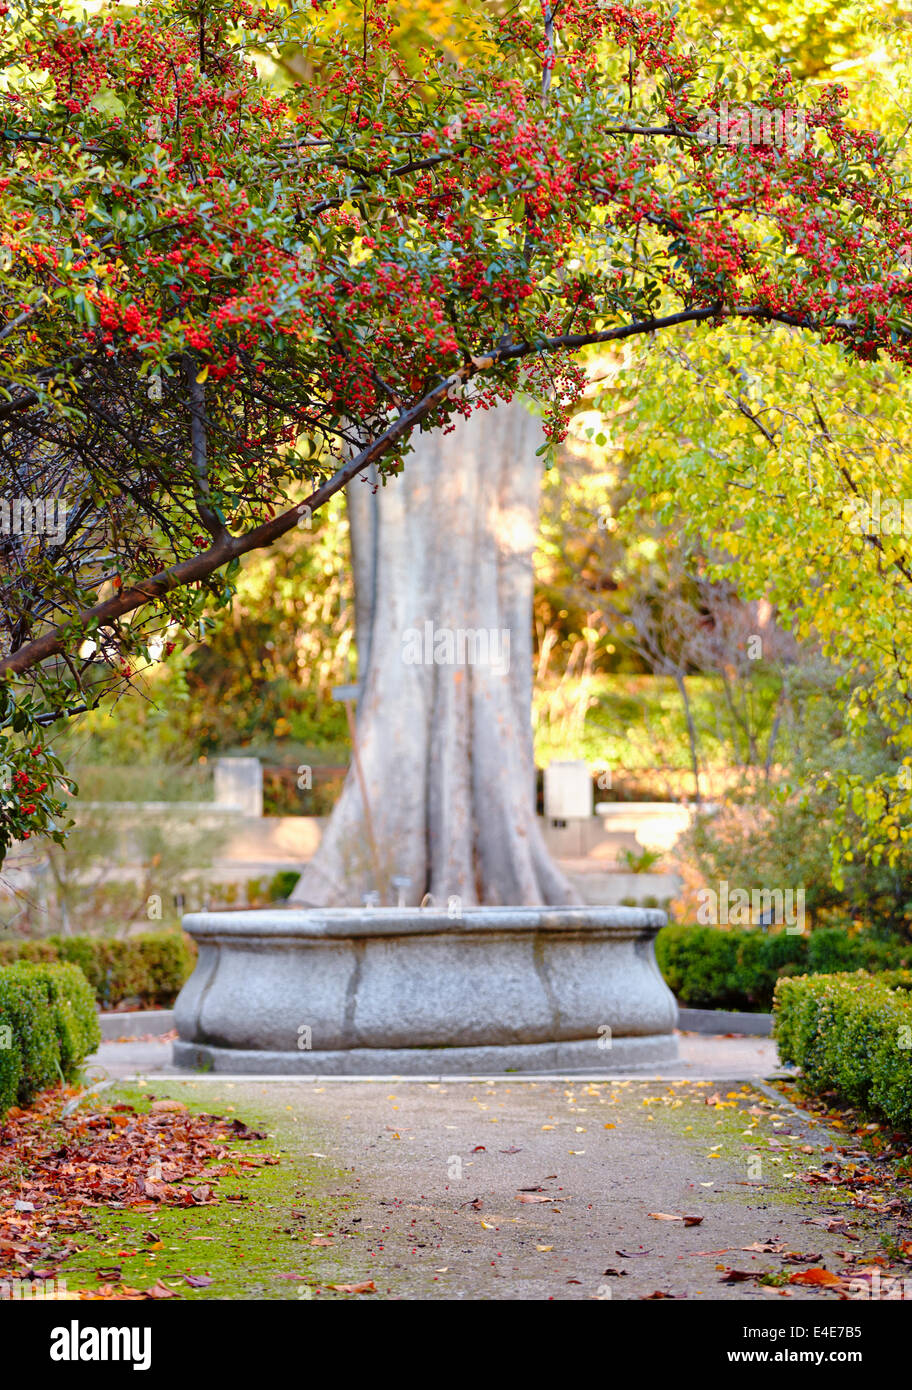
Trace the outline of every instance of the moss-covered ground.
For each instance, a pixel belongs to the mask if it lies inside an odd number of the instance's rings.
[[[255,1104],[232,1102],[230,1085],[214,1095],[212,1086],[183,1082],[173,1085],[158,1082],[147,1085],[122,1085],[104,1094],[105,1101],[125,1102],[142,1111],[155,1099],[178,1099],[191,1110],[230,1117],[268,1135],[267,1139],[226,1142],[225,1160],[238,1170],[217,1179],[215,1204],[140,1211],[99,1207],[93,1211],[93,1231],[79,1239],[84,1248],[59,1267],[70,1291],[125,1287],[144,1289],[159,1283],[182,1299],[287,1299],[337,1296],[328,1284],[345,1281],[334,1250],[338,1225],[346,1223],[351,1177],[325,1160],[304,1152],[300,1118],[287,1107],[271,1103],[266,1088]],[[199,1287],[187,1282],[187,1276],[212,1281]],[[265,1158],[279,1160],[257,1166]]]

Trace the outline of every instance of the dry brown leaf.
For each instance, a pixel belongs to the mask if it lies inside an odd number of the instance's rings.
[[[177,1296],[176,1292],[168,1287],[159,1279],[154,1286],[145,1291],[148,1298],[158,1299],[173,1298]]]

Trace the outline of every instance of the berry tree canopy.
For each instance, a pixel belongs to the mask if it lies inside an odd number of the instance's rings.
[[[806,329],[862,359],[881,352],[904,365],[912,349],[908,261],[909,191],[887,142],[851,123],[844,88],[796,90],[787,71],[733,67],[714,37],[687,38],[672,10],[574,0],[461,10],[465,44],[403,60],[387,5],[253,4],[240,0],[141,0],[133,6],[102,3],[79,19],[64,5],[31,0],[0,7],[0,589],[0,728],[13,781],[0,814],[0,847],[35,829],[57,834],[59,768],[39,730],[121,686],[159,643],[227,599],[240,557],[311,521],[320,505],[373,462],[384,475],[401,470],[411,432],[436,428],[521,390],[542,400],[552,443],[583,380],[578,349],[695,324],[773,323]]]

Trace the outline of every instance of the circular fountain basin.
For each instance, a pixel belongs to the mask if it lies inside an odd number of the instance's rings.
[[[448,911],[404,908],[305,910],[278,909],[199,913],[184,917],[184,927],[200,946],[197,966],[176,1001],[174,1059],[180,1067],[251,1074],[426,1075],[463,1073],[628,1071],[671,1061],[677,1056],[675,1000],[658,972],[653,941],[666,919],[662,911],[621,907],[485,907]]]

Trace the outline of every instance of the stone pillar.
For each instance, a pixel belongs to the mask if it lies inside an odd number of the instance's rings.
[[[215,760],[214,773],[215,805],[227,809],[235,809],[245,816],[259,818],[263,817],[263,784],[262,769],[259,759],[254,757],[220,757]]]
[[[553,821],[566,821],[590,818],[593,814],[593,792],[591,778],[587,762],[581,761],[551,761],[544,770],[544,809],[546,818]]]

